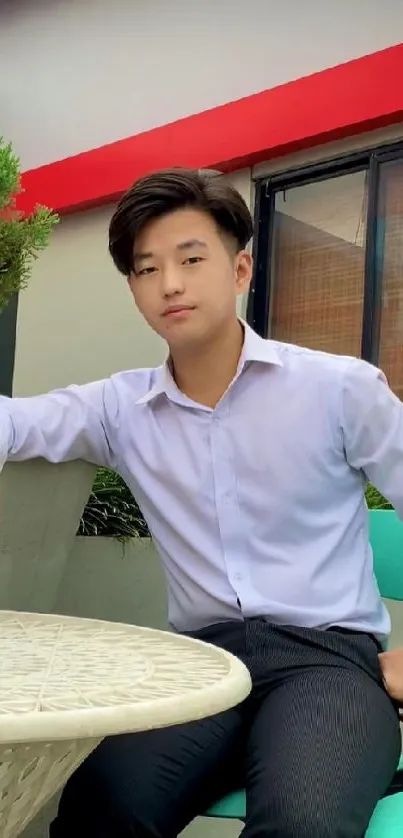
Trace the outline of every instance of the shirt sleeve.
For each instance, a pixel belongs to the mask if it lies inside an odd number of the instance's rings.
[[[362,471],[369,481],[392,503],[399,516],[403,518],[403,403],[389,388],[385,375],[378,369],[363,361],[354,360],[349,365],[344,375],[342,395],[342,429],[347,460],[351,467]]]
[[[43,395],[26,398],[14,398],[0,397],[0,468],[6,459],[14,462],[36,458],[44,458],[53,463],[60,463],[78,459],[82,459],[99,466],[114,467],[115,458],[112,448],[113,427],[118,424],[118,408],[109,379],[81,386],[73,386]]]

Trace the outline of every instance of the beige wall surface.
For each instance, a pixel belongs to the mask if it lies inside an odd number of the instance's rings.
[[[29,286],[20,296],[17,326],[17,340],[14,379],[14,395],[30,395],[73,383],[83,383],[105,377],[119,370],[159,364],[166,354],[163,344],[146,325],[136,310],[125,280],[115,269],[107,251],[107,229],[113,207],[106,207],[63,218],[53,234],[50,246],[37,261]]]

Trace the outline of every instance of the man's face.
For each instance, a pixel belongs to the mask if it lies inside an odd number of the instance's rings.
[[[246,291],[251,281],[252,263],[250,255],[245,251],[237,252],[230,238],[220,233],[213,219],[206,213],[189,208],[176,211],[149,223],[136,240],[134,250],[134,269],[129,279],[129,285],[138,308],[150,326],[173,347],[180,347],[203,341],[214,335],[227,322],[236,316],[236,297]]]

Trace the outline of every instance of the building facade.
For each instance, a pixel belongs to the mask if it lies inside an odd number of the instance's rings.
[[[21,206],[28,211],[38,202],[55,208],[62,218],[49,247],[36,264],[30,286],[0,319],[1,388],[20,396],[108,375],[117,369],[159,363],[165,349],[133,309],[124,279],[115,272],[107,253],[107,225],[118,196],[141,174],[166,166],[183,165],[218,169],[241,190],[255,213],[255,274],[252,292],[240,309],[261,334],[329,351],[362,356],[383,367],[393,388],[403,397],[403,92],[403,7],[398,0],[363,0],[334,2],[250,0],[247,8],[229,0],[192,5],[176,0],[117,0],[113,5],[105,0],[38,0],[7,0],[0,9],[0,78],[8,80],[0,89],[0,133],[15,146],[25,172]]]

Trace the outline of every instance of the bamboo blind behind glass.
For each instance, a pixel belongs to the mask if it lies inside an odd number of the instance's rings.
[[[329,352],[359,356],[361,351],[364,283],[366,216],[367,200],[365,171],[290,189],[276,195],[273,246],[272,290],[270,320],[270,335],[275,339]]]

